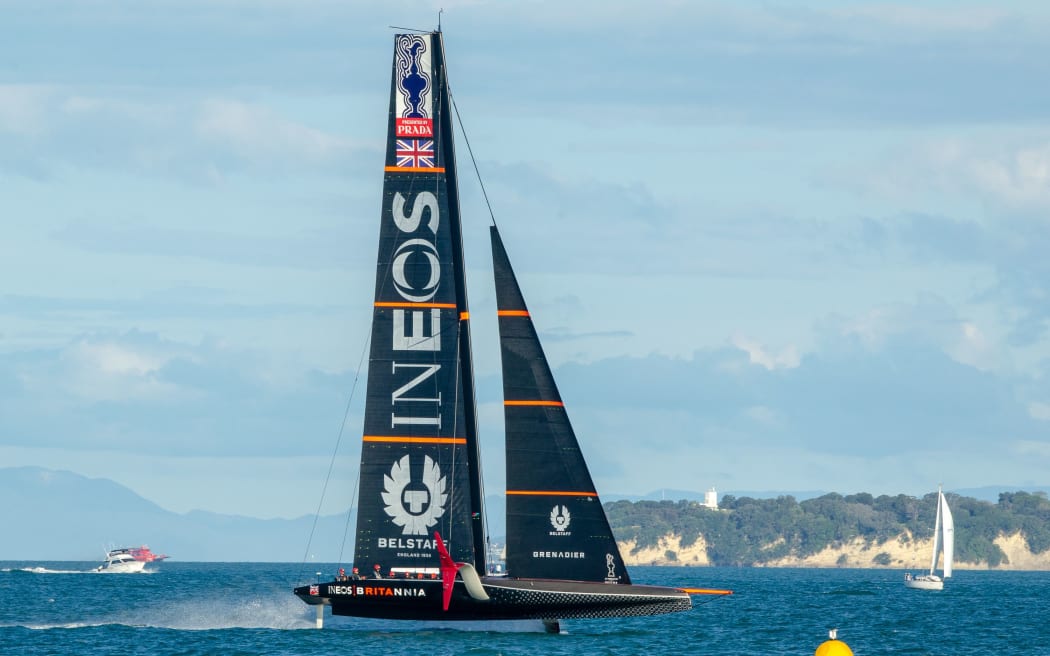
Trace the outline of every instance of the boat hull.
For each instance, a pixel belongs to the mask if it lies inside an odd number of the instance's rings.
[[[481,582],[488,600],[472,598],[461,581],[456,581],[447,611],[443,609],[441,580],[384,579],[380,580],[337,581],[296,588],[294,593],[309,604],[331,605],[333,615],[412,620],[453,620],[570,619],[655,615],[689,610],[692,606],[689,594],[681,589],[655,586],[609,584],[588,582],[482,577]]]
[[[129,560],[104,563],[95,569],[96,572],[103,573],[135,573],[144,571],[145,566],[147,563],[143,561]]]
[[[905,587],[913,589],[930,590],[943,590],[944,584],[943,580],[935,576],[917,576],[904,581]]]

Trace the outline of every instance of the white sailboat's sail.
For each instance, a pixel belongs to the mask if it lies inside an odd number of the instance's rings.
[[[941,539],[942,543],[942,549],[944,558],[943,563],[943,578],[949,578],[952,574],[952,569],[954,549],[954,522],[944,494],[939,492],[939,516],[941,516],[941,521],[943,530]]]
[[[941,501],[943,494],[939,491],[939,499],[937,503],[935,525],[933,537],[933,545],[930,569],[929,571],[930,575],[934,575],[943,544],[941,531],[942,521],[942,509],[943,505]]]

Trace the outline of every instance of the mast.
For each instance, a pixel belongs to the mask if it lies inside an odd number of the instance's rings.
[[[459,301],[459,359],[463,398],[464,426],[470,483],[470,517],[475,567],[482,573],[487,571],[487,542],[485,533],[483,485],[481,480],[480,449],[478,437],[471,338],[465,274],[465,265],[456,166],[454,137],[452,123],[452,106],[445,59],[443,35],[439,27],[434,36],[438,45],[435,49],[435,67],[442,81],[443,109],[438,116],[439,129],[446,156],[446,176],[456,296]]]
[[[941,509],[941,504],[943,497],[940,485],[938,491],[938,496],[936,504],[936,512],[933,551],[930,570],[930,574],[933,575],[935,571],[942,542],[941,529],[942,518]]]

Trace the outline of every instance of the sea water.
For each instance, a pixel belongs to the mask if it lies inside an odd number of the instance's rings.
[[[148,565],[144,574],[91,573],[94,563],[0,562],[0,654],[151,654],[394,655],[398,654],[551,655],[580,656],[623,654],[812,655],[832,627],[856,654],[961,655],[1050,655],[1050,572],[957,571],[941,592],[905,589],[902,571],[859,569],[678,568],[634,567],[630,572],[637,583],[733,589],[731,597],[696,597],[693,611],[653,617],[564,621],[561,635],[547,635],[539,621],[459,623],[400,622],[326,616],[324,630],[314,629],[314,611],[291,594],[292,586],[333,576],[338,566],[243,563],[184,563],[169,561]]]

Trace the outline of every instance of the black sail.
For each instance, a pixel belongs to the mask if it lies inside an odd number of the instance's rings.
[[[396,35],[391,88],[388,135],[362,453],[354,565],[371,575],[376,564],[384,576],[428,576],[438,574],[439,563],[433,535],[439,531],[454,559],[484,567],[473,382],[459,212],[447,84],[440,33]]]
[[[512,577],[598,581],[628,584],[630,580],[582,454],[496,226],[492,226],[491,233],[501,347],[505,405],[507,480],[507,570]]]

